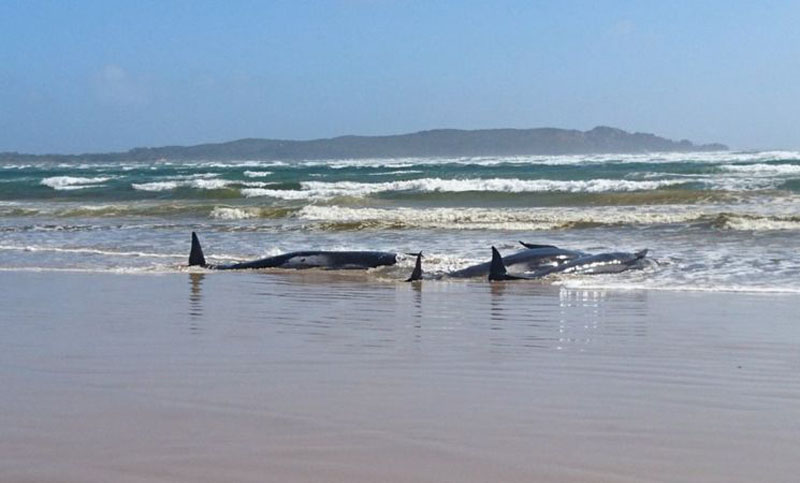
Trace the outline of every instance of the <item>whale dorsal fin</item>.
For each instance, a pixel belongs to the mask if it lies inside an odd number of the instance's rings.
[[[422,279],[422,266],[421,262],[422,256],[422,251],[416,254],[416,260],[415,267],[412,272],[410,276],[406,281],[407,282],[417,281]]]
[[[491,247],[492,253],[492,258],[490,268],[489,277],[488,277],[490,281],[499,280],[505,280],[507,276],[507,271],[501,256],[497,250],[494,246]]]
[[[191,247],[189,258],[189,266],[206,266],[206,262],[204,256],[199,240],[195,232],[192,232],[192,236]]]
[[[524,279],[523,277],[508,275],[505,265],[501,256],[496,248],[492,245],[492,260],[490,266],[490,270],[488,278],[490,281],[515,280]]]

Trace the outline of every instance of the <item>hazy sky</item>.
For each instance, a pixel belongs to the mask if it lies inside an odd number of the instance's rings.
[[[800,148],[800,2],[736,1],[393,1],[389,0],[293,1],[64,1],[0,0],[0,150],[40,153],[126,150],[132,147],[224,141],[247,137],[306,139],[351,134],[392,134],[436,128],[556,127],[588,129],[601,124],[699,142],[724,142],[736,148]]]

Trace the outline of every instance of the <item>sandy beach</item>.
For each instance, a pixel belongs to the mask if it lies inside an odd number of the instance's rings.
[[[133,275],[45,271],[0,273],[3,298],[0,349],[0,482],[273,481],[277,482],[606,481],[795,481],[800,465],[800,358],[797,295],[575,290],[541,283],[427,282],[412,284],[378,281],[357,273],[196,273]]]
[[[800,482],[800,91],[797,87],[800,2],[478,2],[370,1],[152,2],[112,1],[0,1],[0,483],[743,483]]]

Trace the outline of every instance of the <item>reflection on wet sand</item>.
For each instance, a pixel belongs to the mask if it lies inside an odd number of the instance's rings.
[[[204,273],[189,273],[189,280],[190,289],[189,298],[189,308],[188,313],[192,323],[190,327],[191,331],[196,331],[200,330],[200,326],[196,323],[203,318],[203,298],[202,287],[203,281],[206,276]]]
[[[421,340],[421,333],[423,314],[423,302],[422,281],[417,281],[415,282],[411,282],[410,286],[413,293],[413,317],[414,323],[413,325],[416,330],[414,336],[416,341]]]
[[[390,347],[402,348],[404,341],[412,340],[418,343],[424,338],[433,344],[450,337],[453,327],[464,327],[485,338],[490,346],[500,348],[579,349],[593,343],[597,338],[641,336],[646,335],[648,306],[647,291],[617,292],[568,288],[539,283],[427,282],[400,283],[373,280],[363,273],[313,271],[293,272],[257,273],[239,279],[242,287],[235,295],[239,309],[235,313],[260,313],[257,319],[243,318],[242,323],[263,326],[267,321],[283,334],[303,334],[319,344],[369,348]],[[199,332],[209,317],[203,287],[209,280],[206,273],[189,273],[189,314],[192,332]],[[424,292],[437,295],[426,304]],[[214,274],[213,280],[221,280],[226,274]],[[466,298],[458,293],[465,291],[471,293]],[[404,327],[413,329],[413,333],[405,333]]]
[[[552,481],[793,481],[796,477],[798,401],[796,300],[792,298],[623,291],[572,290],[548,284],[464,282],[407,284],[369,279],[369,274],[297,273],[193,274],[185,275],[151,277],[84,274],[0,274],[0,288],[10,301],[0,322],[0,373],[4,388],[0,395],[0,481],[90,481],[147,480],[165,474],[173,481],[262,481],[267,474],[276,481],[426,481]],[[85,288],[102,286],[102,298]]]

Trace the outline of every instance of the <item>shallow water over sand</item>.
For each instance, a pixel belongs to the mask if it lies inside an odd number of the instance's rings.
[[[0,328],[0,481],[14,481],[795,481],[800,466],[795,455],[800,454],[800,326],[796,324],[797,295],[585,290],[536,283],[434,282],[402,284],[365,274],[310,271],[293,273],[193,273],[153,275],[0,272],[0,289],[4,295]]]
[[[0,162],[0,270],[63,270],[109,272],[177,272],[187,261],[190,231],[198,232],[211,262],[219,263],[248,260],[296,250],[372,250],[426,253],[425,271],[442,274],[488,260],[492,244],[504,254],[519,249],[518,240],[590,252],[648,250],[655,269],[609,277],[567,277],[566,284],[576,287],[706,291],[800,292],[800,263],[795,248],[800,225],[800,152],[701,152],[603,155],[281,161],[164,160],[152,162]],[[383,277],[405,280],[413,264],[409,261]]]

